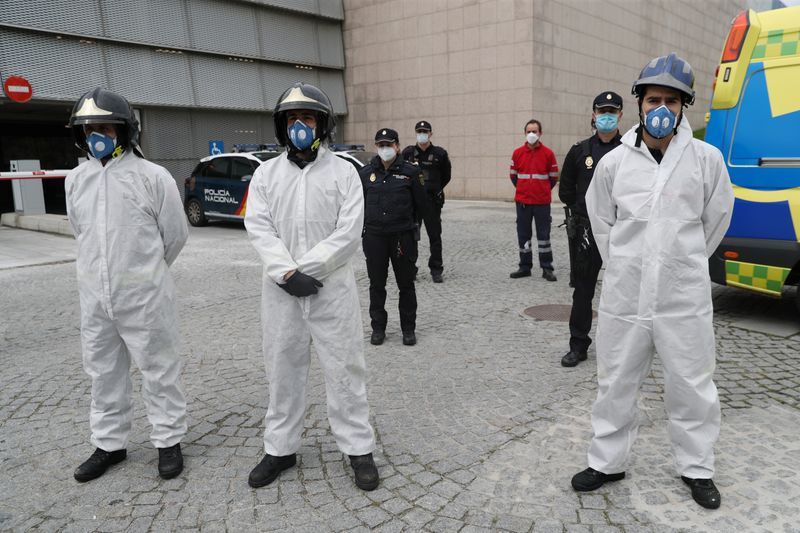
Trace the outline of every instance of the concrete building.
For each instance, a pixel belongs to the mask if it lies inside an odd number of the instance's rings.
[[[33,99],[26,103],[14,103],[4,93],[0,98],[0,171],[8,171],[10,159],[39,159],[43,168],[74,168],[81,153],[74,147],[69,130],[65,129],[74,102],[85,92],[99,85],[126,96],[139,113],[143,130],[142,146],[148,158],[168,168],[181,186],[201,157],[209,155],[210,141],[221,141],[229,152],[235,143],[262,143],[275,141],[270,111],[283,91],[296,80],[310,82],[326,90],[338,115],[347,113],[343,79],[344,55],[342,40],[343,9],[341,0],[27,0],[4,0],[0,9],[0,72],[4,81],[10,76],[26,77],[33,89]],[[49,213],[63,209],[63,179],[44,184]],[[10,185],[0,181],[0,211],[10,211]]]
[[[674,51],[688,60],[696,71],[697,102],[686,114],[694,129],[702,128],[710,100],[712,79],[731,19],[742,9],[776,0],[343,0],[4,0],[0,15],[0,76],[26,76],[33,88],[33,100],[19,105],[0,94],[0,171],[8,170],[10,159],[40,159],[43,168],[72,168],[80,155],[65,128],[73,102],[87,89],[100,85],[125,95],[139,112],[143,128],[142,145],[148,157],[170,169],[180,186],[200,157],[208,155],[210,141],[222,141],[227,152],[237,143],[272,143],[274,135],[270,111],[282,90],[295,81],[312,82],[327,91],[340,118],[338,141],[371,145],[375,130],[388,125],[400,131],[402,145],[413,143],[413,124],[422,118],[433,123],[433,142],[449,149],[455,176],[448,188],[449,197],[511,199],[514,193],[506,172],[512,151],[524,142],[522,125],[533,116],[543,122],[543,142],[554,149],[560,163],[572,143],[589,135],[590,102],[597,93],[610,88],[625,97],[624,130],[636,122],[636,107],[629,88],[647,59]],[[61,183],[47,183],[48,211],[59,211]],[[10,188],[0,180],[0,212],[10,210]]]
[[[748,4],[745,0],[463,0],[344,0],[345,83],[349,111],[345,129],[348,142],[369,142],[378,127],[391,126],[399,131],[402,144],[414,144],[413,126],[421,118],[432,122],[434,143],[448,148],[453,164],[453,180],[447,189],[451,197],[513,199],[513,188],[508,178],[508,166],[513,150],[524,143],[523,126],[532,117],[543,123],[542,142],[554,149],[560,164],[573,142],[590,135],[591,101],[603,90],[614,90],[626,99],[622,129],[626,130],[637,121],[636,103],[629,90],[647,60],[674,51],[691,63],[695,71],[697,99],[686,115],[694,129],[704,128],[704,115],[709,108],[713,77],[732,18]]]

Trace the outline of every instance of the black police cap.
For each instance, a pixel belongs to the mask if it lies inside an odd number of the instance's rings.
[[[415,126],[415,131],[428,131],[428,132],[432,131],[431,123],[426,121],[422,120],[424,121],[419,121]]]
[[[398,134],[395,130],[388,128],[381,128],[375,135],[375,143],[384,142],[399,143],[399,138]]]
[[[623,100],[621,96],[616,93],[612,91],[605,91],[597,96],[594,100],[593,105],[593,109],[604,107],[612,107],[618,109],[622,109],[623,105]]]

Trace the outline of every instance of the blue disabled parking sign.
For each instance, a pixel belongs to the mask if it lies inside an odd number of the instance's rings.
[[[209,140],[209,155],[218,155],[224,153],[224,142],[221,140]]]

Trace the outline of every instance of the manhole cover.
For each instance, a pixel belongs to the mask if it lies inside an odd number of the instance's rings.
[[[547,304],[526,308],[523,312],[524,315],[539,321],[547,321],[568,322],[570,317],[571,307],[570,305],[555,304]],[[592,313],[593,318],[597,318],[597,313],[593,310]]]

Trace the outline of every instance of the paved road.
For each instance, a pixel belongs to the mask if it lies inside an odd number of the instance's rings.
[[[660,366],[656,363],[642,393],[640,433],[626,480],[589,494],[575,494],[568,485],[571,474],[584,467],[591,405],[596,391],[594,354],[576,369],[562,369],[558,362],[567,346],[567,324],[529,319],[520,312],[533,305],[569,303],[564,230],[553,228],[557,284],[535,277],[512,281],[507,274],[517,267],[513,205],[504,203],[448,202],[444,212],[445,284],[434,284],[422,270],[419,283],[418,346],[402,346],[396,310],[396,291],[390,291],[388,339],[382,347],[367,346],[371,415],[379,440],[376,456],[383,482],[378,490],[365,494],[354,487],[348,465],[332,439],[326,419],[324,385],[318,363],[311,365],[308,413],[298,467],[287,472],[272,486],[254,491],[247,486],[247,474],[263,455],[261,436],[267,397],[259,327],[260,265],[242,227],[226,223],[192,230],[190,242],[173,268],[179,289],[190,431],[184,442],[186,469],[180,477],[167,481],[158,478],[135,370],[136,413],[128,460],[93,482],[78,485],[72,478],[73,469],[92,452],[88,439],[89,379],[81,369],[78,303],[73,262],[0,270],[0,530],[85,531],[201,530],[206,531],[412,531],[613,532],[732,531],[797,532],[800,483],[796,471],[800,456],[800,335],[791,333],[798,320],[792,305],[720,287],[714,289],[719,357],[717,380],[724,406],[716,479],[723,495],[723,508],[715,513],[697,507],[674,472],[665,429]],[[745,322],[755,313],[785,326],[770,335]],[[359,259],[357,273],[365,319],[368,302],[365,266]],[[423,245],[421,265],[428,259]]]

